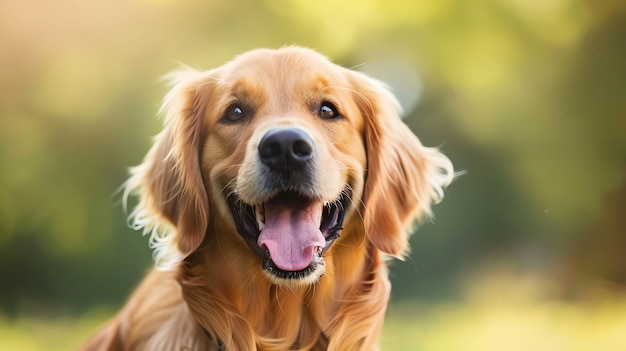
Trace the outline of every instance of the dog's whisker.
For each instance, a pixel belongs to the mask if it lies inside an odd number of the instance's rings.
[[[348,184],[349,189],[353,196],[348,198],[356,212],[361,220],[361,221],[365,221],[362,213],[361,212],[360,208],[365,208],[365,204],[362,199],[359,195],[355,193],[351,186]],[[358,203],[355,203],[355,199],[356,201]]]
[[[218,193],[214,196],[213,200],[216,201],[218,200],[219,196],[223,193],[228,189],[230,189],[230,185],[237,180],[235,179],[237,178],[232,178],[228,183],[224,185]],[[231,195],[232,194],[227,194],[227,196]],[[232,192],[233,190],[231,189],[230,191]]]

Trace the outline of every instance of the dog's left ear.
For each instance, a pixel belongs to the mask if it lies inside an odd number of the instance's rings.
[[[452,162],[437,149],[423,146],[419,140],[400,118],[401,110],[399,103],[384,83],[357,72],[350,72],[350,81],[357,93],[355,95],[365,123],[364,139],[367,152],[367,171],[363,201],[364,205],[364,222],[367,238],[381,251],[401,259],[408,249],[408,235],[417,219],[432,215],[431,204],[440,201],[443,197],[443,188],[451,182],[454,176]]]

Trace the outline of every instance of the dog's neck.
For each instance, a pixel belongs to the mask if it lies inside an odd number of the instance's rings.
[[[327,273],[314,285],[302,286],[280,286],[270,283],[261,270],[261,259],[252,253],[245,255],[221,252],[221,247],[234,247],[230,245],[219,245],[222,240],[239,240],[236,233],[220,232],[209,235],[201,247],[186,259],[180,269],[179,279],[185,299],[198,323],[212,339],[226,343],[225,336],[241,337],[241,340],[227,341],[236,345],[245,345],[244,335],[249,335],[249,340],[267,340],[268,345],[281,345],[288,349],[295,345],[300,347],[324,343],[325,333],[331,323],[349,290],[368,273],[367,262],[373,259],[365,254],[364,240],[355,233],[345,233],[347,238],[352,238],[351,242],[345,242],[332,250],[326,258]],[[336,266],[332,255],[341,255],[345,260],[349,255],[352,263],[344,267]],[[229,264],[218,270],[212,269],[214,260],[228,260]],[[248,250],[244,243],[240,243],[243,249]]]

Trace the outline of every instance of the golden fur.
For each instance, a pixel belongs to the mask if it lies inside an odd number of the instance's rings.
[[[124,195],[136,194],[140,201],[133,213],[133,226],[150,235],[157,266],[140,285],[126,305],[111,322],[88,341],[84,350],[376,350],[390,292],[385,256],[400,257],[406,254],[411,226],[419,217],[430,214],[430,204],[442,198],[442,188],[453,179],[451,162],[436,149],[424,147],[400,119],[400,109],[396,100],[383,83],[359,73],[335,65],[313,50],[289,47],[278,50],[255,49],[216,69],[204,72],[188,69],[171,74],[172,89],[165,98],[162,110],[166,125],[141,165],[133,169]],[[262,258],[254,254],[237,231],[225,197],[236,193],[245,203],[260,203],[267,200],[255,157],[259,140],[267,131],[277,126],[300,128],[310,136],[316,148],[308,197],[325,204],[334,201],[348,189],[350,197],[340,237],[324,255],[323,269],[302,279],[280,279],[262,271]],[[340,119],[321,119],[317,112],[324,101],[330,101],[341,113]],[[254,112],[241,121],[223,119],[234,104]]]

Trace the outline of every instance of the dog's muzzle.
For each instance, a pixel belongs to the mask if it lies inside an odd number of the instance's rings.
[[[227,199],[237,230],[253,252],[263,258],[263,269],[276,278],[290,280],[301,279],[320,271],[324,264],[322,256],[339,236],[343,223],[345,212],[350,203],[350,187],[346,186],[336,199],[326,202],[315,197],[312,193],[316,179],[313,170],[316,154],[314,141],[303,131],[296,128],[277,128],[269,131],[263,136],[258,146],[258,156],[262,182],[258,187],[268,193],[268,200],[261,203],[249,204],[241,200],[235,191],[231,191]]]

